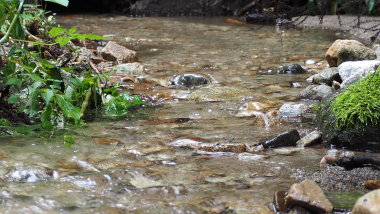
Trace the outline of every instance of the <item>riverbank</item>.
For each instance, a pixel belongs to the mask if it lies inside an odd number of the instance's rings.
[[[364,16],[360,17],[361,23],[368,22],[360,25],[360,28],[353,28],[357,23],[357,15],[344,15],[340,16],[341,24],[339,22],[338,16],[334,15],[327,15],[323,17],[323,22],[324,23],[320,24],[319,16],[312,16],[308,17],[305,21],[298,25],[299,28],[320,28],[326,30],[335,30],[342,31],[345,36],[350,38],[354,37],[360,40],[364,40],[370,42],[370,38],[375,35],[377,31],[372,31],[372,30],[365,32],[365,28],[369,28],[378,24],[380,21],[379,17],[370,17]],[[375,40],[378,44],[380,41],[380,36]],[[304,19],[300,18],[298,22]],[[298,18],[293,18],[294,20]]]

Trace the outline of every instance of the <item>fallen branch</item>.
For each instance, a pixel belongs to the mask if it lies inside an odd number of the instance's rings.
[[[241,16],[242,13],[247,10],[256,5],[257,1],[256,3],[256,0],[253,1],[238,11],[235,16]]]

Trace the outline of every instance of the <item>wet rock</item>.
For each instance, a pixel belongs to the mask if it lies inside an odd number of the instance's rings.
[[[240,106],[239,110],[250,110],[263,111],[267,109],[268,107],[268,105],[258,102],[247,102],[249,103],[245,103],[241,108]]]
[[[317,74],[313,75],[312,83],[316,85],[325,85],[332,86],[333,81],[342,82],[342,81],[340,78],[338,70],[336,67],[331,67],[333,68],[325,68],[324,70]]]
[[[331,203],[324,194],[321,188],[314,182],[308,179],[306,179],[299,183],[293,184],[288,191],[288,193],[285,200],[288,207],[296,206],[300,206],[306,208],[311,211],[318,213],[328,213],[332,212],[333,208]]]
[[[295,117],[300,116],[305,112],[306,112],[308,108],[305,104],[300,103],[298,104],[283,104],[280,108],[278,112],[278,117]]]
[[[197,149],[198,151],[213,152],[225,152],[238,153],[242,153],[246,151],[245,144],[239,143],[202,143],[198,145]]]
[[[27,167],[23,168],[20,168],[14,169],[9,172],[4,176],[4,180],[7,182],[38,182],[47,181],[52,179],[52,171],[44,169],[45,168],[39,167]]]
[[[372,48],[375,52],[378,60],[380,60],[380,45],[378,44],[377,44]]]
[[[169,146],[182,147],[194,148],[194,149],[198,147],[198,146],[201,142],[189,139],[179,139],[165,144]]]
[[[332,86],[335,90],[337,90],[341,88],[341,84],[339,82],[335,81],[333,81]]]
[[[376,190],[372,191],[359,198],[356,202],[352,211],[352,214],[375,214],[379,213],[380,209],[380,190]]]
[[[246,148],[246,152],[260,152],[264,150],[264,146],[261,144],[249,144],[247,143],[245,144]]]
[[[181,75],[174,78],[174,84],[178,86],[188,87],[189,88],[193,88],[200,85],[204,85],[211,81],[208,80],[208,79],[201,75],[193,74],[183,74],[185,75]]]
[[[275,137],[271,139],[264,142],[263,145],[266,148],[273,148],[285,146],[296,146],[296,143],[300,138],[298,131],[293,129],[293,130],[282,133]]]
[[[338,62],[338,56],[339,52],[343,46],[348,45],[354,46],[358,46],[365,47],[363,44],[355,40],[342,40],[338,39],[333,43],[327,51],[325,55],[326,59],[330,66],[330,67],[334,67],[338,66],[337,60]]]
[[[368,75],[371,71],[372,74],[380,64],[380,60],[364,60],[362,61],[351,61],[345,62],[340,65],[339,64],[338,71],[340,76],[342,80],[341,87],[342,89],[346,85],[353,82],[358,79],[362,78]]]
[[[239,205],[235,208],[230,206],[229,209],[234,211],[233,212],[233,213],[240,214],[271,214],[271,212],[267,206],[263,205],[242,204]]]
[[[364,185],[365,188],[368,189],[380,189],[380,180],[367,180]]]
[[[282,148],[274,149],[274,152],[281,155],[293,155],[293,154],[302,150],[301,148],[293,148],[289,147],[291,148]]]
[[[333,92],[333,88],[329,86],[325,85],[311,85],[307,87],[302,91],[301,90],[299,97],[301,98],[299,99],[314,100],[321,100],[329,95],[329,94]]]
[[[281,190],[277,190],[274,195],[274,200],[275,211],[277,212],[281,212],[285,213],[288,212],[285,202],[285,199],[286,191]]]
[[[117,61],[121,63],[128,63],[137,62],[138,60],[138,56],[137,52],[133,51],[128,49],[123,46],[119,45],[115,42],[113,41],[109,41],[107,45],[102,49],[101,54],[104,59],[111,61]]]
[[[268,156],[255,154],[248,153],[244,152],[245,153],[241,153],[238,155],[238,159],[242,161],[252,161],[264,159],[269,157]]]
[[[307,72],[301,65],[297,64],[289,64],[291,65],[281,67],[277,69],[275,69],[275,73],[282,74],[300,74],[307,73]]]
[[[304,208],[299,206],[294,206],[296,207],[293,207],[289,213],[290,214],[311,214],[309,211]]]
[[[198,89],[194,91],[189,95],[188,99],[192,100],[201,101],[226,101],[239,100],[253,93],[249,90],[244,88],[240,88],[232,86],[224,86],[224,87],[202,88]]]
[[[361,46],[356,46],[346,45],[342,47],[338,54],[338,58],[337,63],[338,67],[341,63],[348,61],[353,61],[368,60],[372,60],[377,58],[375,51],[369,48]]]
[[[120,77],[128,76],[132,76],[139,75],[143,73],[145,68],[144,66],[137,62],[132,62],[134,63],[129,63],[121,64],[115,67],[115,68],[110,74],[110,76],[122,76]]]
[[[304,137],[299,140],[298,142],[298,146],[302,147],[306,147],[311,146],[315,144],[317,144],[321,142],[322,133],[316,130],[310,133]]]

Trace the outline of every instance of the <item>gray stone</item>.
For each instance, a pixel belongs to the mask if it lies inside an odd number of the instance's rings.
[[[297,64],[292,64],[285,66],[275,69],[276,73],[281,74],[300,74],[307,73],[307,72],[301,65]]]
[[[196,90],[192,92],[188,98],[188,99],[192,100],[201,101],[226,101],[239,100],[247,96],[252,95],[252,92],[249,90],[244,88],[240,88],[231,86],[224,86],[224,87],[202,88]]]
[[[285,146],[296,146],[296,143],[300,138],[299,134],[297,130],[293,129],[293,130],[288,131],[280,134],[273,138],[265,141],[262,145],[266,148],[275,148]]]
[[[320,143],[321,141],[322,133],[318,131],[314,131],[310,133],[309,134],[302,138],[298,141],[298,146],[303,147],[307,147],[317,143]]]
[[[110,76],[133,76],[142,74],[145,68],[144,66],[137,62],[133,62],[135,63],[127,63],[118,65],[110,74]]]
[[[209,82],[211,82],[208,79],[201,75],[193,74],[184,74],[174,78],[174,84],[180,86],[188,87],[189,88],[193,88],[196,86],[207,84]]]
[[[322,214],[323,213],[331,213],[333,209],[333,205],[331,203],[324,194],[321,188],[314,182],[308,179],[306,179],[299,183],[293,184],[288,191],[288,193],[285,200],[287,207],[298,206],[303,207],[311,211]]]
[[[321,100],[333,92],[333,88],[329,86],[325,85],[311,85],[307,87],[300,93],[300,99],[313,100]]]
[[[302,207],[296,206],[294,207],[293,207],[289,213],[290,214],[311,214],[309,211]]]
[[[353,61],[368,60],[372,60],[377,58],[375,51],[369,48],[361,46],[358,46],[346,45],[342,47],[338,54],[338,58],[337,63],[338,67],[341,63],[348,61]]]
[[[364,60],[362,61],[350,61],[342,63],[338,68],[339,75],[342,80],[341,87],[342,88],[346,85],[358,79],[362,78],[366,76],[371,72],[372,74],[376,69],[378,65],[379,67],[380,61],[378,60]]]
[[[278,117],[295,117],[300,116],[309,108],[304,104],[300,103],[298,104],[283,104],[280,108],[278,112]]]
[[[354,207],[352,211],[352,214],[378,214],[380,211],[380,188],[379,190],[375,190],[368,193],[358,199],[355,203]]]
[[[126,63],[137,62],[138,60],[138,56],[137,52],[130,50],[123,46],[119,45],[115,42],[113,41],[109,41],[107,45],[102,49],[101,54],[104,59],[111,61],[116,61],[120,63]]]
[[[330,86],[332,86],[333,81],[341,82],[341,81],[338,70],[336,67],[332,67],[334,68],[326,68],[321,72],[317,74],[313,75],[312,83],[316,85],[320,85],[324,84]]]

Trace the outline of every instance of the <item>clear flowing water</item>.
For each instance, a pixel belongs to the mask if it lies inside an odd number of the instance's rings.
[[[171,146],[167,144],[179,139],[208,143],[229,142],[233,144],[255,144],[291,129],[297,129],[302,136],[314,130],[313,114],[307,114],[303,117],[278,122],[269,126],[254,122],[254,118],[279,108],[283,103],[298,103],[298,93],[309,84],[305,80],[314,73],[292,75],[286,74],[270,75],[267,71],[277,66],[295,63],[303,64],[310,59],[324,64],[324,55],[327,49],[337,38],[334,32],[310,29],[278,30],[273,27],[265,27],[255,30],[260,26],[230,24],[224,21],[227,17],[216,17],[134,18],[122,16],[79,16],[57,17],[57,22],[67,28],[76,27],[80,33],[107,35],[118,43],[139,52],[139,62],[146,67],[142,72],[129,72],[112,77],[114,83],[125,77],[138,78],[138,82],[123,82],[123,90],[143,97],[152,106],[138,111],[130,117],[114,120],[87,118],[85,127],[61,130],[38,137],[0,137],[0,166],[1,184],[0,207],[1,213],[193,213],[223,212],[260,213],[266,203],[271,202],[275,191],[281,189],[285,190],[296,181],[290,179],[290,174],[296,169],[319,170],[319,161],[328,149],[319,147],[306,148],[287,155],[273,150],[265,150],[256,154],[262,156],[244,156],[230,153],[207,155],[196,153],[195,149]],[[241,99],[234,101],[223,101],[203,102],[190,100],[186,98],[194,89],[175,88],[170,83],[174,77],[186,73],[202,74],[212,81],[207,87],[232,86],[248,89],[249,93]],[[258,102],[266,107],[254,117],[234,117],[247,102]],[[71,134],[76,142],[70,149],[63,146],[60,136],[64,134]]]

